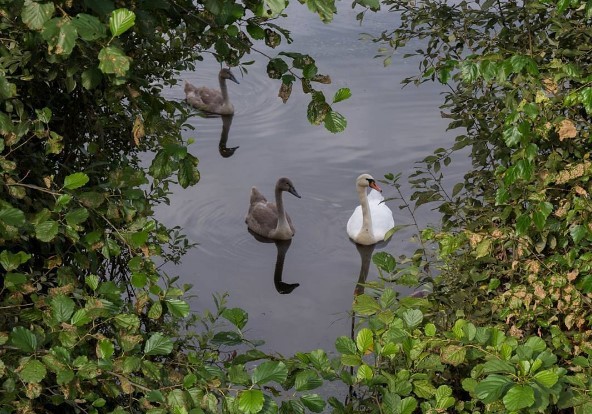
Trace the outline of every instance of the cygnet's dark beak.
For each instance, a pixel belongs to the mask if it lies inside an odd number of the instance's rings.
[[[235,77],[232,73],[229,73],[229,79],[233,81],[238,84],[240,84],[240,83]]]
[[[301,197],[298,193],[292,185],[288,191],[295,196],[299,198],[301,198]]]

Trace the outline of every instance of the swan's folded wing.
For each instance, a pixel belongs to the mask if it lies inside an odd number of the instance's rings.
[[[252,187],[251,191],[250,200],[250,204],[252,205],[256,203],[260,203],[262,202],[266,204],[267,200],[263,195],[256,187]]]
[[[249,228],[258,234],[268,237],[270,232],[276,228],[278,220],[277,208],[274,203],[259,202],[257,203],[251,204],[246,218],[246,222]]]
[[[223,103],[223,98],[221,92],[217,90],[212,89],[205,87],[201,87],[196,90],[204,104],[209,106],[214,105],[219,105]]]
[[[361,206],[357,206],[353,213],[350,217],[347,223],[346,230],[349,237],[354,238],[358,235],[362,227],[363,219]]]

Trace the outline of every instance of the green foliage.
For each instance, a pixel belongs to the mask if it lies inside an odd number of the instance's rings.
[[[419,247],[411,257],[393,257],[384,252],[373,257],[384,281],[411,286],[428,286],[430,293],[420,298],[401,300],[400,309],[395,311],[396,328],[382,325],[388,323],[386,308],[380,311],[368,297],[357,297],[354,309],[374,332],[374,338],[396,339],[403,345],[387,371],[390,379],[403,366],[421,379],[395,398],[385,397],[375,409],[402,411],[401,401],[410,395],[418,401],[413,408],[426,412],[443,408],[451,412],[589,412],[592,406],[589,359],[591,350],[590,274],[590,175],[590,69],[586,23],[591,14],[587,2],[545,2],[534,0],[521,3],[484,1],[441,2],[423,1],[420,7],[404,0],[384,0],[380,6],[399,13],[401,24],[377,38],[385,64],[391,64],[398,51],[413,44],[411,56],[420,56],[418,74],[404,80],[404,84],[434,81],[447,85],[441,114],[450,120],[449,129],[460,131],[451,148],[437,148],[412,174],[409,181],[415,191],[408,202],[401,194],[400,174],[384,176],[398,192],[402,208],[407,208]],[[459,157],[468,155],[473,165],[461,182],[450,185],[443,170]],[[425,204],[442,213],[441,227],[420,229],[414,212]],[[366,392],[373,403],[389,393],[368,383]],[[348,366],[362,365],[360,355],[341,356]],[[377,4],[356,2],[367,8],[357,16],[361,20]],[[436,394],[442,385],[452,389],[441,392],[439,403]],[[380,367],[379,351],[375,346],[376,367]],[[337,350],[346,351],[344,341]],[[431,348],[438,344],[439,355]]]
[[[185,296],[190,286],[179,287],[156,264],[175,262],[192,246],[177,228],[167,228],[153,218],[154,207],[167,201],[172,184],[186,188],[199,182],[198,158],[191,153],[181,133],[191,112],[186,104],[161,97],[161,89],[175,85],[181,71],[190,70],[207,54],[230,66],[243,66],[244,57],[264,43],[278,50],[276,71],[281,73],[281,88],[298,80],[309,87],[305,93],[322,94],[310,85],[330,83],[329,76],[320,75],[312,57],[302,54],[280,55],[281,44],[291,41],[290,34],[273,20],[283,12],[287,2],[260,0],[246,2],[169,0],[131,2],[95,1],[32,1],[0,2],[0,173],[0,303],[3,312],[0,321],[0,412],[220,412],[277,412],[273,386],[293,386],[292,366],[258,351],[241,333],[249,317],[243,310],[225,307],[225,298],[218,298],[216,312],[193,316]],[[300,391],[294,395],[293,407],[319,411],[325,402],[309,392],[320,384],[316,370],[299,377]],[[314,118],[336,132],[346,125],[327,103],[328,112]],[[307,5],[324,20],[329,21],[335,8],[331,0],[319,0]],[[340,90],[333,104],[349,96]]]

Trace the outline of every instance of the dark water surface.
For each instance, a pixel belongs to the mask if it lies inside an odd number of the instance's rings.
[[[358,203],[354,180],[360,173],[367,172],[379,179],[387,172],[409,173],[415,164],[438,147],[451,145],[451,134],[445,132],[446,122],[439,117],[440,89],[435,85],[401,88],[400,80],[417,72],[417,63],[395,58],[391,67],[384,68],[380,59],[373,59],[378,45],[358,40],[361,32],[378,33],[394,25],[395,15],[369,16],[360,27],[348,5],[344,4],[333,24],[324,25],[302,6],[292,7],[286,25],[292,32],[294,43],[281,50],[308,52],[314,56],[320,71],[331,75],[333,83],[322,87],[329,101],[340,87],[350,87],[353,97],[334,106],[348,121],[346,132],[334,135],[320,127],[310,125],[305,117],[308,98],[296,85],[289,101],[285,105],[277,95],[280,84],[267,78],[264,59],[254,55],[259,60],[240,81],[240,86],[230,82],[229,90],[236,112],[228,132],[226,147],[238,147],[230,157],[222,157],[219,148],[223,122],[221,118],[194,118],[190,121],[196,130],[187,132],[187,137],[196,137],[190,149],[200,160],[201,182],[193,188],[175,191],[170,206],[158,210],[157,217],[169,226],[180,225],[192,241],[199,243],[184,259],[182,265],[167,267],[168,274],[181,276],[181,282],[192,283],[197,297],[191,304],[194,311],[213,308],[212,292],[229,292],[231,307],[241,307],[250,314],[245,336],[266,341],[265,350],[288,354],[320,348],[332,350],[335,337],[349,334],[351,322],[349,314],[361,264],[361,254],[347,236],[345,229],[347,220]],[[302,199],[284,193],[285,206],[296,226],[296,235],[288,246],[260,242],[248,232],[244,222],[251,187],[255,186],[271,200],[276,179],[282,175],[291,178]],[[219,64],[206,58],[195,73],[185,73],[185,79],[197,85],[216,86]],[[408,242],[397,235],[387,246],[376,246],[375,252],[385,250],[398,255]],[[300,286],[285,287],[274,275],[278,253],[285,258],[281,282]],[[410,223],[410,219],[392,203],[396,224]],[[169,91],[170,98],[184,99],[183,86]],[[377,270],[370,264],[369,281],[377,278]],[[393,189],[386,187],[384,197],[394,197]],[[288,295],[277,292],[292,289]],[[265,51],[274,56],[278,51]]]

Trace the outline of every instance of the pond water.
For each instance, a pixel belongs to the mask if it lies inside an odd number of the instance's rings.
[[[299,4],[289,10],[285,26],[292,31],[294,43],[279,49],[307,52],[314,56],[320,71],[331,75],[333,83],[322,87],[329,101],[340,87],[350,87],[353,97],[334,106],[349,121],[345,132],[333,135],[321,126],[310,125],[305,116],[309,98],[296,87],[285,105],[277,95],[280,84],[267,78],[264,59],[256,54],[257,63],[243,76],[235,69],[240,85],[229,83],[229,92],[235,107],[235,117],[224,135],[222,118],[193,117],[190,122],[196,129],[185,133],[196,140],[189,148],[200,160],[201,181],[193,188],[174,191],[170,204],[157,211],[157,217],[169,226],[180,225],[191,241],[199,244],[185,256],[181,265],[165,268],[170,275],[180,275],[180,282],[194,284],[192,310],[213,309],[212,293],[229,292],[229,307],[241,307],[250,314],[245,334],[249,339],[265,339],[264,350],[285,354],[322,348],[332,351],[336,337],[350,334],[351,324],[350,310],[363,256],[367,261],[372,249],[358,249],[348,238],[344,226],[358,202],[354,179],[365,171],[379,179],[388,172],[409,174],[416,163],[438,147],[452,145],[452,134],[445,132],[447,122],[439,117],[440,90],[437,85],[401,88],[400,80],[417,72],[417,62],[394,58],[392,66],[384,68],[381,59],[373,59],[378,45],[358,40],[361,32],[378,33],[396,24],[394,14],[368,15],[361,27],[349,5],[342,4],[333,24],[325,25]],[[259,241],[248,232],[244,221],[252,185],[272,200],[275,182],[280,176],[290,177],[302,199],[284,192],[285,206],[297,230],[292,242],[279,245]],[[183,74],[186,80],[197,85],[217,86],[218,63],[206,58],[196,72]],[[397,234],[388,244],[377,246],[374,252],[385,250],[397,255],[414,249],[404,235]],[[410,219],[394,202],[390,205],[397,224],[410,223]],[[181,84],[167,93],[171,99],[185,99]],[[370,264],[368,280],[377,279],[377,270]],[[385,198],[395,196],[394,189],[383,186]],[[238,147],[231,151],[219,151],[221,136],[227,148]],[[283,261],[283,273],[275,272],[278,258]],[[265,51],[273,56],[279,51]]]

